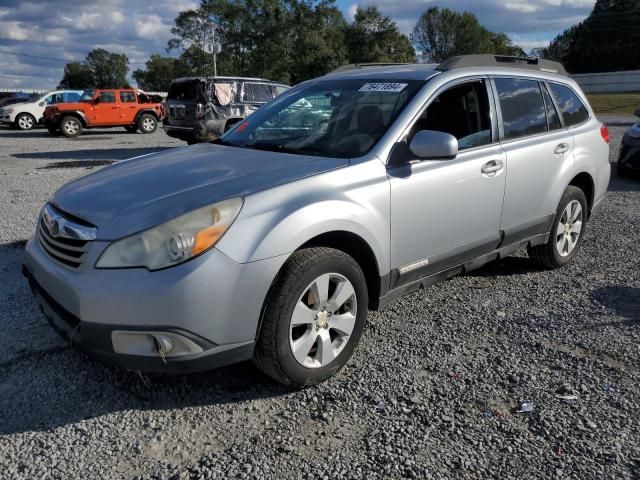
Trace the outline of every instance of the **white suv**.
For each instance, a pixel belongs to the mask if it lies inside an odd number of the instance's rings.
[[[61,90],[46,93],[32,101],[13,105],[0,109],[0,122],[14,126],[22,130],[29,130],[33,128],[43,120],[45,108],[49,105],[60,103],[65,103],[78,101],[83,91],[75,90]]]

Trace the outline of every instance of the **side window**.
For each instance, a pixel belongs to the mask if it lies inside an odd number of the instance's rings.
[[[243,101],[248,102],[265,103],[270,101],[273,99],[273,95],[271,85],[267,84],[249,83],[245,83],[244,88],[244,96]]]
[[[534,80],[509,78],[496,78],[495,83],[502,113],[505,140],[513,139],[546,132],[547,124],[545,106],[538,82]]]
[[[491,144],[492,143],[491,110],[486,86],[484,81],[479,80],[452,87],[439,94],[430,104],[413,126],[407,140],[410,141],[419,130],[431,130],[449,133],[457,138],[460,150]]]
[[[589,115],[587,109],[575,93],[569,87],[554,83],[549,83],[551,92],[555,99],[560,111],[566,126],[575,126],[589,119]]]
[[[120,94],[120,101],[123,103],[136,103],[136,97],[134,92],[128,91],[121,91]]]
[[[63,101],[63,97],[61,93],[56,93],[58,94],[53,94],[48,97],[45,101],[46,104],[49,105],[60,103]]]
[[[77,102],[80,98],[80,94],[73,92],[66,92],[63,96],[64,102],[68,103]]]
[[[115,103],[115,92],[111,91],[103,91],[99,93],[99,99],[100,103]]]
[[[557,112],[550,95],[545,85],[541,84],[547,115],[548,128],[550,132],[551,131],[557,130],[562,128],[562,126]]]

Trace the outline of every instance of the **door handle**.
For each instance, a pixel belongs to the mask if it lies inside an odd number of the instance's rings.
[[[555,154],[558,155],[563,155],[567,152],[568,152],[570,147],[569,146],[567,143],[560,143],[562,144],[557,145],[554,151]]]
[[[493,160],[486,163],[482,166],[481,171],[484,175],[495,176],[495,174],[504,168],[503,162],[499,160]]]

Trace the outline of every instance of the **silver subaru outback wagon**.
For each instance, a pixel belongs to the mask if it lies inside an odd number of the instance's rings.
[[[300,84],[255,112],[215,142],[147,155],[116,164],[62,186],[42,209],[34,238],[27,243],[24,270],[34,295],[52,326],[87,353],[131,369],[174,372],[202,370],[250,359],[275,380],[292,385],[316,384],[332,376],[349,360],[363,332],[368,310],[380,308],[395,298],[527,247],[531,258],[552,269],[571,263],[582,243],[589,218],[605,194],[610,176],[607,129],[596,119],[582,91],[558,63],[483,55],[458,57],[439,65],[359,65]]]

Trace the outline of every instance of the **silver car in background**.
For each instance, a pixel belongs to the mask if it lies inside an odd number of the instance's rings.
[[[592,213],[604,196],[610,177],[608,131],[595,117],[578,85],[564,74],[562,66],[551,62],[484,55],[457,57],[439,65],[356,66],[298,85],[243,120],[217,141],[126,160],[62,186],[43,208],[34,238],[27,243],[24,272],[50,324],[85,352],[128,368],[171,372],[200,370],[251,359],[272,378],[289,385],[312,385],[331,377],[348,361],[361,336],[368,310],[381,308],[395,298],[527,247],[532,258],[550,269],[565,266],[576,256]]]

